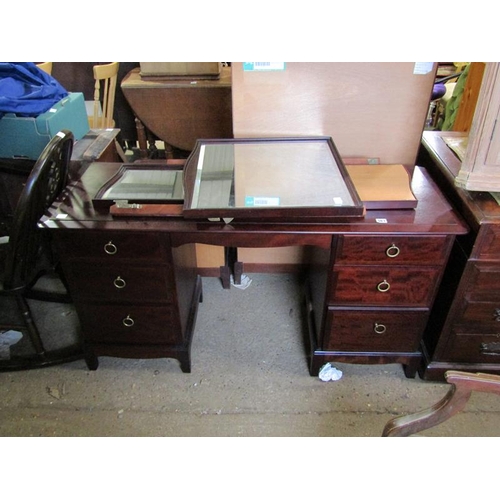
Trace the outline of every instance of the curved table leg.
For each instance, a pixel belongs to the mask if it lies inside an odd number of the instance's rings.
[[[475,374],[450,370],[444,374],[448,383],[452,384],[447,394],[437,403],[430,408],[421,411],[410,415],[397,417],[389,421],[384,428],[382,435],[384,437],[402,437],[411,435],[440,424],[453,416],[459,412],[464,408],[470,397],[472,391],[488,392],[495,393],[500,395],[500,376],[479,373]]]

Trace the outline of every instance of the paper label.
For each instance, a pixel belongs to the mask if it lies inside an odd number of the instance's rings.
[[[261,197],[245,196],[245,207],[261,207],[280,206],[280,197]]]
[[[420,74],[422,75],[427,74],[431,72],[433,68],[433,62],[416,62],[415,64],[413,73],[416,74]]]
[[[243,71],[281,71],[285,70],[286,63],[282,62],[243,62]]]

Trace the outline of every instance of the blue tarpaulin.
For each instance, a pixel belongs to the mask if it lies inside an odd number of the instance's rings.
[[[53,77],[37,67],[33,62],[0,62],[0,118],[6,113],[13,113],[21,117],[35,117],[47,111],[55,104],[68,95],[68,92]]]

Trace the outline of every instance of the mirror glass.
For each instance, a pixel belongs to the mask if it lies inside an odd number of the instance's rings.
[[[190,207],[196,209],[237,208],[235,209],[282,207],[339,207],[356,205],[336,159],[327,140],[322,139],[306,141],[280,141],[208,143],[201,144],[196,169]]]

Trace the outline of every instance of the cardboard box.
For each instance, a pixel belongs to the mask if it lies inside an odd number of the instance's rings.
[[[50,109],[36,117],[19,117],[14,114],[6,114],[0,120],[0,158],[24,158],[36,160],[53,136],[63,129],[71,130],[76,140],[80,139],[90,130],[85,106],[83,93],[71,93]]]

